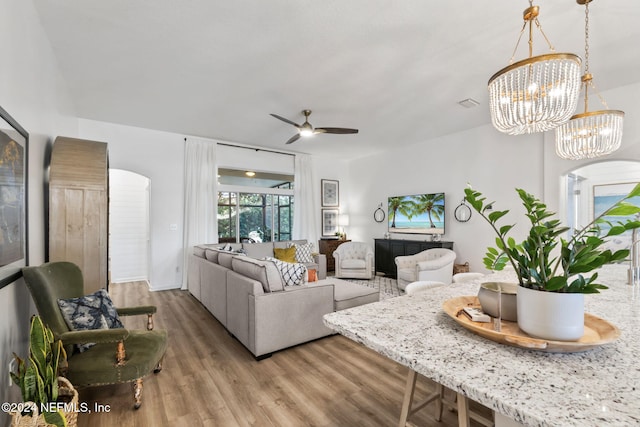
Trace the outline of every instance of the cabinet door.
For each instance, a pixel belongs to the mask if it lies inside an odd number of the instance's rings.
[[[387,274],[388,268],[388,264],[387,260],[390,256],[389,240],[376,239],[374,247],[375,251],[375,268],[376,272],[381,272]]]

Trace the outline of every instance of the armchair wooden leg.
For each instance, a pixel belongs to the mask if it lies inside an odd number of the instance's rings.
[[[125,363],[126,353],[123,341],[119,341],[117,344],[116,357],[116,366],[123,366]]]
[[[134,398],[134,408],[138,410],[141,405],[141,395],[143,387],[143,382],[142,378],[138,378],[133,384]]]
[[[156,374],[158,373],[162,370],[163,364],[164,355],[160,360],[156,366],[153,371],[155,375]]]
[[[153,316],[152,314],[148,314],[147,325],[147,330],[153,330],[154,327]]]

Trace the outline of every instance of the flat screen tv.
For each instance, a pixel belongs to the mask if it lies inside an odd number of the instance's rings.
[[[439,234],[441,235],[445,233],[445,193],[432,193],[430,194],[421,194],[405,196],[388,197],[388,227],[389,233],[412,234]]]

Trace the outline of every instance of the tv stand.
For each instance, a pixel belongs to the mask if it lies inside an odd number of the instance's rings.
[[[442,248],[453,249],[453,242],[445,241],[425,241],[397,239],[374,239],[375,243],[375,272],[383,273],[387,276],[393,277],[397,276],[395,261],[395,257],[415,254],[431,248]]]

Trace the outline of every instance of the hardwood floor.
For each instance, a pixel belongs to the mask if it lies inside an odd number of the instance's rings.
[[[120,426],[150,427],[165,426],[179,427],[216,426],[318,426],[397,426],[406,376],[406,368],[374,352],[339,335],[332,336],[275,353],[272,357],[258,362],[238,341],[234,339],[202,305],[186,291],[149,292],[145,283],[113,284],[109,292],[117,306],[156,304],[159,312],[154,316],[156,328],[169,329],[170,342],[161,373],[145,378],[141,409],[133,410],[131,384],[80,389],[80,402],[86,402],[91,409],[95,404],[109,405],[110,411],[79,415],[79,426],[103,427]],[[417,426],[457,426],[456,413],[445,410],[442,423],[429,418],[434,411],[427,407],[411,419]],[[126,326],[144,328],[145,318],[123,319]],[[419,379],[418,398],[433,387],[428,380]]]

